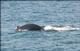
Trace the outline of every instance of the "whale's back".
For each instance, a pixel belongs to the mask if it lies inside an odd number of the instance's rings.
[[[42,27],[35,24],[27,24],[22,26],[18,29],[22,29],[33,30],[41,30],[42,28]]]

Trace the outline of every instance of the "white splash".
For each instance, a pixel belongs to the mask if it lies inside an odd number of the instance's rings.
[[[80,30],[80,28],[74,28],[70,26],[61,26],[61,27],[48,25],[44,27],[45,32],[46,31],[51,30],[62,31],[67,31],[76,30]]]
[[[47,30],[53,30],[53,26],[49,25],[46,26],[42,29]]]

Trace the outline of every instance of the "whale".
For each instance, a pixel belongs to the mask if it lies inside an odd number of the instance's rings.
[[[80,28],[76,28],[69,26],[64,26],[62,25],[58,26],[48,25],[42,26],[35,24],[26,24],[22,26],[17,26],[16,31],[24,31],[22,30],[31,31],[43,31],[41,30],[46,31],[60,31],[58,32],[63,31],[69,31],[80,30]]]
[[[43,30],[43,27],[36,24],[26,24],[22,26],[17,26],[16,31],[21,31],[26,30],[35,31],[39,31]]]

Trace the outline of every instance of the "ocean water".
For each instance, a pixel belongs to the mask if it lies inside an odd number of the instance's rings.
[[[72,25],[76,27],[80,28],[80,1],[1,1],[1,50],[4,51],[80,51],[80,30],[74,31],[57,32],[53,31],[31,31],[19,32],[15,32],[15,30],[16,26],[21,25],[27,24],[28,23],[32,23],[40,25]]]

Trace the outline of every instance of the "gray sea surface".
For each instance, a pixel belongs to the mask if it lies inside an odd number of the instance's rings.
[[[22,25],[26,24],[31,23],[39,25],[72,25],[76,27],[80,28],[80,1],[1,1],[1,51],[80,51],[80,30],[74,31],[57,32],[53,31],[31,31],[19,32],[15,32],[15,30],[16,26],[21,25]]]

